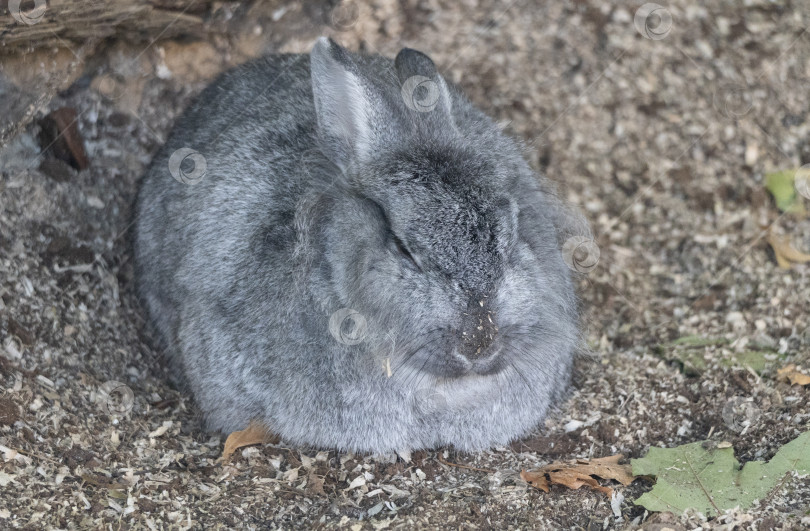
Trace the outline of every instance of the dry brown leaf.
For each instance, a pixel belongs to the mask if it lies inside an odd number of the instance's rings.
[[[324,478],[322,478],[315,473],[314,470],[311,470],[308,475],[307,485],[306,489],[308,493],[321,497],[326,496],[324,488]]]
[[[537,470],[531,471],[522,470],[520,474],[521,479],[522,479],[533,486],[547,493],[550,491],[550,486],[547,478],[546,477],[546,473],[542,468]]]
[[[609,487],[600,485],[595,478],[580,471],[572,469],[565,469],[557,471],[550,472],[549,477],[552,483],[562,485],[575,490],[584,485],[603,493],[610,499],[613,494],[613,489]]]
[[[244,430],[234,432],[229,435],[226,440],[222,456],[223,461],[227,461],[236,450],[243,447],[259,444],[277,442],[277,437],[272,434],[263,424],[256,422],[251,422],[248,427]]]
[[[805,263],[810,262],[810,254],[804,253],[794,248],[788,238],[779,236],[769,230],[767,237],[767,241],[773,249],[777,263],[781,269],[789,269],[793,263]]]
[[[810,376],[804,374],[798,371],[794,364],[790,364],[777,370],[778,379],[782,381],[788,382],[792,385],[798,385],[803,386],[810,385]]]
[[[620,454],[607,457],[588,460],[580,459],[566,463],[556,462],[532,471],[521,471],[521,478],[537,488],[545,492],[549,492],[551,484],[557,484],[573,489],[577,489],[584,485],[603,493],[610,498],[613,494],[613,489],[599,484],[593,476],[605,479],[615,480],[627,486],[636,479],[633,475],[629,464],[618,464],[624,456]]]
[[[117,483],[106,477],[94,474],[87,473],[80,476],[82,480],[95,486],[112,490],[126,490],[129,486],[127,483]]]

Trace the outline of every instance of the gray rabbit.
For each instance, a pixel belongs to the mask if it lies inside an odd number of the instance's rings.
[[[327,38],[319,38],[310,55],[272,55],[223,73],[187,110],[146,173],[138,198],[135,249],[138,290],[160,342],[182,372],[211,428],[231,432],[258,420],[291,444],[375,453],[451,445],[470,452],[508,443],[535,428],[567,386],[579,340],[577,299],[562,249],[566,236],[583,230],[546,181],[532,173],[517,144],[439,75],[433,62],[421,52],[404,48],[395,59],[351,53]]]

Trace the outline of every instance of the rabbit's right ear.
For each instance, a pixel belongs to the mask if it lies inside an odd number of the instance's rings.
[[[379,94],[362,74],[346,50],[330,39],[320,36],[313,49],[310,58],[311,77],[319,137],[324,154],[344,171],[353,161],[363,159],[382,143],[387,132],[389,136],[393,117]]]

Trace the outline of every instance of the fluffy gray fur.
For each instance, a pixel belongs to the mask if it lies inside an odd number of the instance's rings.
[[[427,55],[404,48],[395,60],[355,54],[322,37],[309,55],[270,55],[222,74],[184,114],[145,175],[138,200],[135,251],[138,290],[162,344],[186,379],[211,428],[230,432],[258,419],[291,444],[367,452],[386,452],[450,444],[469,452],[507,443],[535,428],[567,385],[578,340],[577,302],[560,244],[572,228],[571,218],[546,181],[532,172],[518,146],[440,75]],[[169,158],[179,148],[191,148],[204,156],[208,171],[200,182],[185,185],[170,175]],[[431,109],[420,112],[407,105],[409,79],[429,80],[413,91],[414,101]],[[330,316],[347,307],[358,314],[330,329]]]

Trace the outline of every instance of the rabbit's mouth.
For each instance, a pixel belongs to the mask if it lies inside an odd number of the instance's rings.
[[[412,350],[402,352],[404,358],[403,365],[409,367],[409,371],[428,374],[437,377],[450,379],[471,376],[485,376],[494,375],[506,369],[508,364],[506,353],[508,345],[500,334],[494,333],[470,338],[471,334],[464,334],[456,329],[449,328],[436,330],[419,341],[423,344]]]
[[[462,354],[458,348],[454,348],[450,355],[450,359],[446,365],[442,368],[442,376],[449,377],[461,377],[473,374],[484,376],[494,374],[500,371],[504,368],[503,357],[501,353],[503,349],[501,345],[492,345],[483,355],[473,359]]]

